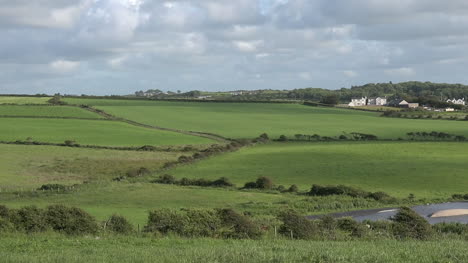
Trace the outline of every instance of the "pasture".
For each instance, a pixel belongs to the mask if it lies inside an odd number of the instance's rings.
[[[104,118],[100,115],[77,107],[61,106],[35,106],[13,105],[0,105],[0,116],[16,116],[39,117],[55,117],[78,118],[92,118],[97,119]]]
[[[5,96],[0,96],[0,104],[48,104],[48,99],[49,101],[50,97],[25,97]]]
[[[318,134],[322,136],[338,136],[344,133],[357,132],[376,135],[382,139],[389,139],[406,138],[407,132],[424,131],[439,131],[468,137],[468,122],[417,120],[397,118],[386,118],[380,117],[380,113],[368,112],[336,108],[312,107],[296,104],[248,103],[177,102],[152,101],[144,100],[107,100],[65,99],[68,103],[85,104],[92,105],[116,116],[155,126],[193,131],[209,132],[233,138],[253,138],[264,132],[269,134],[273,138],[277,138],[281,135],[292,137],[296,134]]]
[[[205,138],[177,133],[134,126],[126,123],[106,120],[89,120],[67,119],[16,118],[0,118],[0,141],[8,141],[25,140],[29,139],[35,141],[57,143],[62,143],[66,140],[72,140],[79,144],[88,145],[112,146],[172,145],[207,144],[213,142]]]
[[[55,183],[67,185],[77,184],[81,184],[85,181],[89,182],[102,181],[109,181],[116,177],[125,176],[127,172],[144,167],[153,171],[162,167],[165,162],[176,160],[180,154],[175,152],[145,152],[74,148],[68,147],[46,146],[6,145],[0,144],[0,191],[11,190],[29,190],[37,188],[44,184],[51,184]]]
[[[468,160],[467,143],[459,143],[435,142],[431,143],[413,142],[337,142],[333,143],[276,143],[243,149],[240,151],[215,157],[187,166],[181,166],[168,172],[178,178],[186,177],[191,178],[218,178],[222,176],[229,178],[235,183],[240,184],[255,180],[258,176],[267,176],[273,179],[274,183],[288,186],[292,184],[297,184],[301,190],[309,190],[312,184],[331,185],[343,184],[362,188],[369,191],[384,191],[395,196],[405,197],[412,193],[419,197],[443,197],[447,198],[456,193],[464,193],[468,187]]]

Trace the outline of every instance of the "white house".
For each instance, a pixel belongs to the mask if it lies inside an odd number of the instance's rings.
[[[387,104],[387,100],[386,98],[378,97],[376,98],[369,98],[368,103],[367,105],[376,106],[383,106]]]
[[[353,107],[368,106],[366,105],[373,106],[383,106],[387,104],[387,99],[382,97],[372,98],[363,97],[359,99],[359,98],[352,99],[348,106]]]
[[[456,110],[453,108],[447,107],[449,108],[445,108],[445,112],[453,112]]]
[[[348,106],[353,107],[366,106],[367,104],[367,97],[363,97],[359,99],[355,98],[357,99],[352,99],[351,101],[348,105]]]
[[[448,98],[447,103],[452,103],[458,105],[466,105],[465,98],[461,99],[457,99],[453,98],[455,99],[449,99]]]

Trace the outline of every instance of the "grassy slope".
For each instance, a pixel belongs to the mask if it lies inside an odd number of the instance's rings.
[[[0,104],[47,104],[50,97],[14,97],[4,96],[0,96]]]
[[[27,118],[0,118],[0,140],[8,141],[23,140],[31,136],[33,140],[48,142],[61,143],[67,140],[74,140],[78,143],[82,144],[86,144],[110,146],[131,146],[154,145],[164,145],[203,144],[212,143],[209,139],[170,132],[137,127],[125,123],[110,121],[78,120]]]
[[[297,184],[304,190],[310,187],[313,183],[320,184],[343,184],[361,187],[370,191],[382,190],[398,196],[406,196],[410,193],[414,193],[418,197],[448,197],[452,194],[466,192],[468,187],[468,154],[466,150],[468,143],[427,143],[405,142],[381,142],[377,143],[288,143],[284,144],[276,143],[247,149],[202,161],[193,165],[180,167],[168,172],[177,177],[216,178],[223,176],[227,177],[239,184],[254,180],[259,176],[270,176],[275,183],[284,185]]]
[[[2,261],[7,262],[188,262],[325,262],[343,262],[389,263],[412,262],[416,263],[429,262],[468,262],[468,247],[466,241],[452,240],[446,240],[426,242],[385,240],[379,241],[330,242],[277,240],[226,240],[166,238],[162,239],[127,237],[99,238],[68,238],[55,235],[42,234],[34,236],[9,236],[0,238],[0,249],[2,253]]]
[[[99,119],[103,117],[98,114],[76,107],[58,106],[29,106],[7,105],[0,105],[0,116],[36,116],[59,117],[63,117],[86,118],[94,118]]]
[[[252,138],[266,131],[271,137],[277,137],[282,134],[289,136],[300,133],[305,134],[312,134],[316,133],[323,136],[337,136],[345,132],[359,132],[377,135],[382,138],[391,138],[406,137],[406,132],[423,131],[442,131],[454,134],[468,136],[468,123],[464,122],[447,121],[415,120],[396,118],[381,118],[378,113],[348,110],[344,109],[311,107],[293,104],[266,104],[244,103],[213,103],[144,101],[67,99],[68,103],[90,104],[118,116],[144,123],[157,126],[197,131],[210,132],[234,138]]]
[[[135,224],[145,225],[149,210],[160,208],[221,208],[232,207],[238,210],[248,209],[252,203],[261,203],[255,207],[255,212],[264,213],[268,211],[276,213],[284,201],[304,199],[304,197],[292,195],[286,195],[228,190],[212,188],[184,187],[144,183],[112,182],[113,183],[90,184],[85,186],[78,191],[66,194],[51,193],[50,195],[39,193],[39,196],[30,196],[26,193],[18,196],[6,193],[0,195],[0,203],[13,207],[20,207],[29,205],[46,206],[52,204],[61,204],[81,207],[102,221],[114,213],[123,215]]]
[[[44,146],[0,145],[0,189],[30,189],[35,188],[47,183],[57,183],[69,185],[85,181],[96,180],[108,180],[120,176],[125,175],[128,170],[144,167],[153,170],[160,168],[167,161],[176,160],[179,155],[178,153],[163,152],[144,152],[70,148],[66,147]]]

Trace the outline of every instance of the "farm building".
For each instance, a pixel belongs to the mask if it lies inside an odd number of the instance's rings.
[[[367,97],[363,97],[359,99],[355,98],[357,99],[352,99],[350,103],[349,102],[348,106],[353,107],[366,106],[367,104]]]
[[[417,108],[419,107],[419,103],[410,103],[405,100],[395,100],[387,104],[390,106],[404,108]]]
[[[457,99],[453,98],[455,99],[449,99],[445,102],[450,103],[452,103],[458,105],[466,105],[465,98],[461,99]]]

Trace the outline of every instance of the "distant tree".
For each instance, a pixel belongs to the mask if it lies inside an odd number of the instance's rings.
[[[321,101],[320,102],[324,104],[333,105],[335,105],[339,103],[339,97],[336,95],[328,95],[324,97],[323,97]]]

